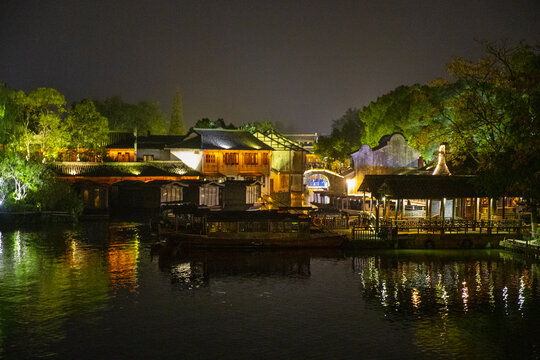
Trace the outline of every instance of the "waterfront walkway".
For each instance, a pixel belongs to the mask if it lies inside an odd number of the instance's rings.
[[[469,220],[451,221],[428,221],[423,220],[398,220],[386,221],[377,227],[371,225],[359,226],[353,226],[348,236],[350,243],[354,246],[364,247],[369,244],[374,247],[382,247],[384,246],[398,248],[483,248],[498,247],[501,240],[512,238],[520,238],[526,229],[520,221],[473,221]]]

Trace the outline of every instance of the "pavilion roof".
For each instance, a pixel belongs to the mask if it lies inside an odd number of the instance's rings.
[[[363,191],[370,192],[376,195],[384,196],[397,199],[435,199],[439,198],[482,197],[487,195],[477,184],[477,177],[473,176],[455,176],[433,175],[366,175],[357,191]]]
[[[258,131],[253,134],[253,135],[275,150],[288,150],[310,152],[302,147],[297,143],[277,132],[273,130],[269,130],[263,133]]]

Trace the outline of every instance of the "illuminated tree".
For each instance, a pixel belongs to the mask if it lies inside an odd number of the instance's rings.
[[[405,136],[411,146],[420,151],[425,159],[430,159],[440,143],[445,141],[445,131],[449,121],[439,113],[439,104],[452,95],[452,90],[455,85],[444,81],[435,81],[427,85],[400,86],[389,93],[382,96],[362,109],[360,113],[360,118],[365,124],[365,143],[373,147],[377,146],[382,136],[398,132]]]
[[[100,114],[91,100],[84,100],[79,103],[73,104],[69,110],[69,114],[66,120],[66,130],[70,137],[70,147],[76,148],[77,160],[80,159],[81,148],[88,153],[89,157],[94,158],[103,151],[108,140],[108,134],[109,132],[107,119]]]
[[[8,197],[17,202],[25,199],[28,193],[36,190],[43,184],[42,175],[46,168],[32,161],[27,161],[21,157],[18,153],[12,152],[2,152],[0,159],[0,182],[1,192],[4,199]]]
[[[442,102],[441,113],[449,122],[449,138],[452,151],[459,154],[473,163],[475,172],[483,176],[481,185],[494,195],[499,195],[503,193],[518,194],[525,198],[532,214],[533,234],[536,234],[537,210],[540,194],[539,190],[540,176],[540,50],[521,44],[513,48],[495,46],[491,44],[485,44],[486,54],[479,62],[473,62],[460,58],[453,60],[447,69],[459,85],[453,96],[446,101]]]
[[[22,91],[18,91],[13,95],[12,99],[18,110],[17,123],[15,130],[21,146],[26,150],[26,160],[30,158],[32,151],[32,147],[37,147],[36,156],[44,161],[56,158],[60,150],[66,146],[66,135],[62,126],[62,117],[65,112],[65,108],[66,102],[64,96],[54,89],[48,88],[38,88],[27,95]]]
[[[173,104],[170,121],[169,135],[185,135],[185,129],[183,117],[183,106],[182,97],[180,91],[176,91],[173,101]]]
[[[247,123],[238,127],[239,130],[243,130],[248,131],[251,133],[259,132],[263,133],[269,131],[276,131],[276,127],[275,126],[272,122],[265,121],[263,122],[255,122]]]

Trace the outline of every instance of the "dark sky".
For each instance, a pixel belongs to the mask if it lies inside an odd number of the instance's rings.
[[[503,0],[303,1],[284,0],[216,1],[197,0],[187,1],[116,1],[43,1],[1,0],[0,5],[0,80],[12,87],[27,91],[37,87],[53,87],[64,93],[69,101],[120,95],[127,101],[154,100],[159,102],[164,112],[169,113],[175,89],[179,88],[183,95],[185,120],[188,126],[203,117],[224,119],[237,125],[250,121],[280,121],[302,132],[329,132],[332,120],[340,117],[350,107],[361,107],[400,85],[426,82],[445,75],[445,66],[454,55],[474,59],[481,55],[481,47],[475,40],[505,40],[511,43],[520,40],[536,45],[540,40],[540,0]]]

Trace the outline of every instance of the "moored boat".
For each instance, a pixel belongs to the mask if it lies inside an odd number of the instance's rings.
[[[165,242],[165,247],[170,248],[179,247],[236,248],[331,248],[340,247],[344,242],[345,238],[337,233],[312,227],[309,216],[304,214],[293,214],[286,212],[271,211],[237,212],[224,212],[199,211],[189,213],[172,211],[164,218],[168,220],[160,228],[160,236]]]

